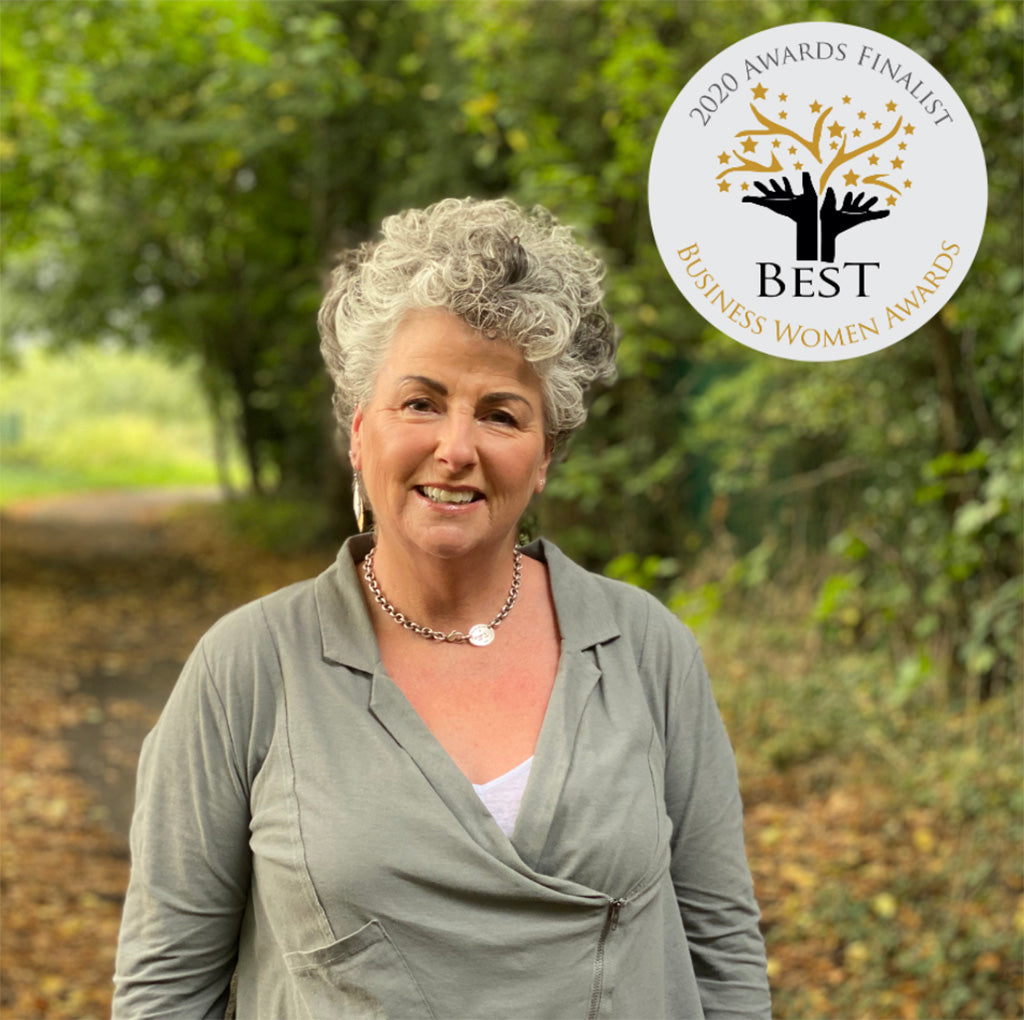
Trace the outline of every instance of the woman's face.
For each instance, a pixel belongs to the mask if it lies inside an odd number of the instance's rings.
[[[362,474],[381,544],[399,543],[407,553],[450,558],[501,549],[514,541],[519,519],[533,494],[543,487],[550,456],[544,433],[542,390],[539,377],[517,349],[505,343],[487,340],[463,321],[443,309],[419,309],[406,315],[390,342],[369,403],[356,409],[351,434],[352,463]]]

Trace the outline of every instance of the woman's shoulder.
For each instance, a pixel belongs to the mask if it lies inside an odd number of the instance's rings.
[[[681,643],[693,652],[697,650],[696,640],[686,625],[653,594],[632,584],[588,570],[576,563],[550,541],[542,540],[535,544],[547,565],[561,625],[565,628],[566,624],[594,633],[613,630],[639,641],[664,640]]]
[[[305,670],[313,663],[328,661],[371,670],[377,658],[372,626],[355,573],[350,541],[341,548],[336,559],[316,577],[297,582],[256,599],[230,612],[211,627],[200,643],[208,657],[231,664],[243,661],[280,666],[286,662]]]
[[[316,628],[315,589],[316,579],[307,579],[258,597],[231,610],[212,624],[199,641],[197,648],[212,668],[218,665],[237,666],[242,660],[252,664],[276,659],[276,647],[292,633],[303,632],[307,635]]]

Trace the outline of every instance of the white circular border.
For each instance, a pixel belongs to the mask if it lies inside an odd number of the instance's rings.
[[[718,54],[690,79],[670,108],[659,131],[651,159],[648,197],[652,227],[660,256],[682,295],[707,321],[733,339],[763,353],[799,361],[838,361],[874,353],[904,338],[925,324],[955,293],[972,263],[983,231],[987,205],[987,174],[980,140],[966,108],[944,77],[911,49],[880,33],[839,22],[782,25],[747,37]],[[753,183],[788,180],[797,193],[802,189],[801,144],[782,135],[735,136],[746,129],[769,130],[751,111],[755,86],[765,90],[759,113],[809,140],[819,112],[811,113],[811,101],[833,110],[822,126],[821,148],[838,137],[827,130],[834,123],[847,130],[844,144],[851,151],[901,124],[898,135],[870,154],[879,155],[879,170],[867,165],[868,152],[838,168],[828,182],[840,203],[862,191],[878,211],[892,195],[889,217],[859,223],[836,237],[835,263],[824,279],[817,274],[825,262],[795,259],[796,224],[785,216],[741,199],[740,186],[746,180],[751,197],[759,194]],[[866,188],[843,183],[843,172],[867,168],[898,189],[899,195],[877,185]],[[721,173],[745,158],[768,166],[771,152],[781,155],[781,171]],[[884,163],[900,158],[904,166],[885,169]],[[743,153],[746,140],[756,141],[756,151]],[[817,179],[821,166],[804,164]],[[859,122],[863,131],[856,141],[851,132]]]

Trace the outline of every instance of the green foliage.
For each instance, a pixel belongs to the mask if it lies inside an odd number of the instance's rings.
[[[1000,445],[986,439],[967,454],[944,453],[925,464],[919,473],[921,485],[902,494],[906,504],[889,498],[885,532],[877,521],[853,523],[837,534],[832,545],[851,565],[828,577],[820,592],[817,619],[828,627],[842,626],[864,645],[898,647],[902,650],[900,670],[910,674],[927,662],[927,673],[937,669],[955,696],[987,694],[1016,680],[1021,668],[1019,625],[1024,583],[1016,556],[1024,526],[1023,450],[1012,437]],[[873,547],[884,555],[872,558]]]
[[[259,549],[285,555],[301,554],[325,548],[336,538],[328,509],[322,501],[258,497],[229,500],[222,506],[222,514],[231,532],[247,543]]]
[[[59,357],[38,349],[27,351],[17,368],[9,368],[0,380],[0,406],[5,424],[0,502],[69,489],[216,484],[219,480],[213,447],[213,434],[194,365],[169,366],[164,359],[142,351],[127,352],[84,347]]]
[[[687,449],[709,463],[711,488],[727,508],[726,526],[745,555],[773,546],[772,573],[794,578],[807,569],[807,556],[830,547],[838,558],[819,592],[817,620],[829,637],[839,635],[860,648],[887,648],[905,689],[942,682],[954,698],[986,696],[1020,678],[1021,537],[1024,533],[1021,364],[1024,342],[1021,318],[1021,250],[1015,226],[1021,218],[1021,132],[1006,130],[1007,118],[1019,124],[1022,10],[1017,4],[983,2],[952,4],[829,4],[828,15],[877,29],[911,44],[937,65],[958,90],[973,115],[989,160],[990,216],[976,263],[954,300],[919,333],[878,356],[814,368],[740,354],[692,400]]]
[[[325,261],[336,247],[363,239],[388,208],[435,197],[439,179],[458,189],[464,177],[452,152],[433,150],[427,141],[455,111],[442,89],[415,111],[411,101],[430,87],[423,68],[441,64],[430,37],[411,10],[390,18],[391,5],[292,3],[69,3],[59,0],[5,5],[3,41],[4,267],[16,299],[8,310],[7,335],[44,328],[57,343],[115,335],[134,342],[150,339],[174,352],[199,352],[212,407],[235,426],[244,447],[253,489],[318,487],[331,459],[322,454],[329,429],[326,384],[319,360],[314,322]],[[382,164],[394,167],[391,190],[381,187]]]
[[[604,570],[607,576],[647,589],[653,588],[660,579],[677,577],[679,566],[674,560],[651,556],[641,557],[634,553],[625,553],[611,561]]]

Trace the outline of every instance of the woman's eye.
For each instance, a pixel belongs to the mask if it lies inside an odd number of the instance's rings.
[[[408,400],[403,404],[403,409],[409,410],[414,412],[423,413],[430,412],[433,408],[432,402],[428,399],[419,397]]]
[[[486,416],[487,420],[499,424],[512,426],[516,426],[518,422],[517,418],[511,412],[501,409],[496,409],[489,412]]]

